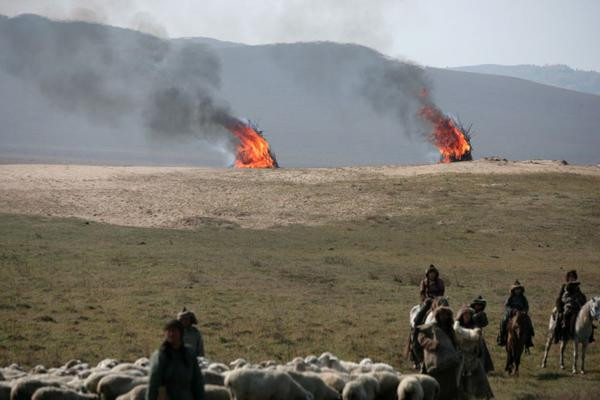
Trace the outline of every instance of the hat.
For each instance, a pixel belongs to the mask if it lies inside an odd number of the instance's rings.
[[[192,311],[187,310],[185,306],[180,313],[177,314],[177,319],[181,321],[184,318],[190,318],[190,323],[193,325],[198,323],[197,319],[195,315]]]
[[[524,293],[525,289],[521,284],[519,280],[515,280],[515,281],[511,287],[510,292],[512,293],[517,289],[521,289]]]
[[[478,297],[473,300],[469,306],[474,309],[476,305],[480,305],[484,308],[486,307],[487,303],[485,299],[480,295]]]
[[[476,312],[475,311],[472,307],[464,305],[464,306],[461,307],[457,313],[455,318],[456,320],[460,320],[464,314],[468,312],[469,313],[472,315]]]
[[[439,272],[437,268],[432,264],[430,264],[425,273],[426,278],[427,276],[430,272],[434,272],[436,275],[436,277],[439,276]]]
[[[450,307],[442,306],[435,309],[437,310],[434,311],[434,315],[436,322],[439,321],[439,316],[443,314],[446,314],[451,321],[453,318],[453,313],[451,308]]]
[[[576,281],[578,278],[577,271],[573,269],[574,270],[571,270],[566,273],[565,280],[568,281],[570,276],[573,276]]]

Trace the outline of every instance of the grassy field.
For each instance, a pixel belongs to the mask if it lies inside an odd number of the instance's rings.
[[[480,294],[488,299],[488,314],[491,324],[485,333],[498,371],[490,379],[498,399],[587,398],[600,391],[600,350],[597,343],[590,346],[587,363],[588,375],[573,377],[557,368],[557,352],[553,351],[547,371],[539,369],[547,319],[566,269],[577,267],[585,294],[600,294],[600,178],[564,174],[498,175],[460,175],[395,177],[385,181],[360,181],[362,191],[387,191],[391,202],[396,198],[403,203],[402,215],[393,217],[375,214],[363,219],[309,227],[297,225],[257,230],[240,228],[233,225],[197,227],[196,231],[122,227],[81,220],[0,214],[0,366],[12,363],[56,365],[74,357],[94,362],[106,357],[132,359],[149,354],[159,345],[161,325],[184,305],[197,312],[210,359],[228,362],[240,356],[255,361],[270,359],[285,361],[297,356],[330,351],[344,359],[355,360],[365,357],[389,363],[407,373],[411,367],[403,355],[408,331],[407,311],[418,301],[418,283],[430,262],[440,267],[452,305],[456,308]],[[503,374],[505,354],[494,343],[503,302],[512,282],[518,278],[526,287],[537,335],[531,356],[525,356],[521,377],[515,378]]]

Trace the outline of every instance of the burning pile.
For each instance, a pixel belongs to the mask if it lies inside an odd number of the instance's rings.
[[[236,158],[233,166],[236,168],[278,168],[279,166],[273,153],[271,152],[269,144],[262,134],[262,131],[258,130],[256,126],[249,122],[248,123],[235,119],[225,127],[235,136],[239,139],[236,149]]]
[[[440,162],[447,163],[461,161],[472,161],[472,155],[471,153],[472,149],[470,142],[469,128],[465,129],[461,123],[444,114],[443,112],[433,105],[424,105],[418,113],[422,118],[431,123],[432,127],[432,131],[427,136],[428,140],[437,147],[440,153]]]

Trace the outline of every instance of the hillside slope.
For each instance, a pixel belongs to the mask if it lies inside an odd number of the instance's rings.
[[[425,129],[397,118],[404,105],[391,98],[377,111],[364,92],[370,88],[366,76],[372,71],[402,69],[406,66],[365,47],[331,43],[308,43],[248,46],[205,39],[179,39],[168,42],[129,30],[77,22],[54,22],[33,15],[0,19],[0,121],[0,162],[39,161],[145,165],[150,164],[226,166],[231,163],[231,156],[196,139],[198,135],[211,136],[213,132],[197,132],[186,137],[156,140],[141,121],[140,104],[113,104],[110,90],[117,90],[119,96],[138,92],[152,83],[151,70],[161,63],[165,49],[178,48],[184,44],[217,59],[210,71],[218,101],[229,104],[234,115],[255,119],[265,132],[282,166],[338,166],[436,162],[438,152],[423,139]],[[511,159],[565,159],[573,163],[600,163],[600,96],[579,93],[512,78],[427,68],[424,77],[432,83],[431,94],[444,110],[458,116],[467,124],[473,123],[474,157],[497,155]],[[110,73],[104,81],[85,80],[75,94],[98,90],[100,108],[58,89],[59,101],[48,97],[48,87],[55,96],[60,81],[53,76],[34,83],[27,74],[33,71],[57,70],[82,60],[90,60],[90,65],[107,64]],[[56,51],[35,52],[35,47],[41,37],[83,37],[85,45],[75,50],[61,42],[51,44]],[[26,52],[6,43],[9,37],[25,38],[32,51]],[[28,68],[15,68],[15,60],[22,60],[34,53],[35,59],[23,64]],[[189,75],[190,86],[206,77]],[[77,74],[66,81],[78,83],[81,76]],[[414,84],[404,81],[399,86]],[[178,72],[166,70],[167,75]]]

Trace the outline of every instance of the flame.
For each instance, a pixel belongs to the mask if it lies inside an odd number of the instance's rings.
[[[441,162],[446,163],[457,161],[472,160],[471,148],[469,135],[459,128],[454,120],[444,114],[434,106],[430,105],[426,105],[421,108],[419,115],[428,121],[433,125],[433,131],[429,133],[428,138],[438,149],[441,155]]]
[[[234,163],[234,167],[239,168],[278,168],[278,164],[270,149],[269,144],[259,131],[255,129],[249,124],[239,121],[234,122],[227,127],[229,131],[239,139],[239,142],[236,149],[236,158]]]

